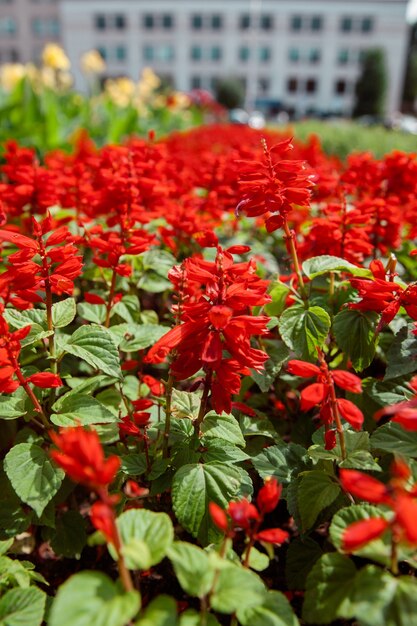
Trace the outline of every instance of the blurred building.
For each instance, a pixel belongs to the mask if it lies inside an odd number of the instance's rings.
[[[58,36],[71,59],[77,87],[85,89],[85,80],[79,68],[79,58],[86,51],[96,47],[106,60],[109,76],[127,75],[136,79],[144,67],[149,66],[178,89],[186,91],[196,88],[213,90],[218,79],[231,76],[240,78],[246,89],[248,107],[287,108],[301,114],[312,112],[350,114],[353,103],[355,82],[359,74],[361,54],[369,48],[382,48],[385,52],[389,83],[387,98],[387,113],[399,109],[405,69],[409,27],[406,22],[407,0],[300,0],[144,0],[0,0],[0,54],[11,54],[12,47],[3,45],[7,41],[16,41],[16,55],[25,61],[29,52],[35,53],[45,34],[53,39]]]

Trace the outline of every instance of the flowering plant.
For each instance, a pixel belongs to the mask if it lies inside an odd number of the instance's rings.
[[[34,149],[9,141],[4,147],[0,195],[2,269],[0,275],[0,503],[0,623],[33,626],[143,626],[163,624],[173,626],[295,626],[300,623],[402,626],[416,614],[416,429],[417,316],[415,250],[417,202],[417,157],[396,152],[381,159],[355,154],[343,163],[325,155],[316,139],[304,144],[270,131],[215,125],[158,140],[153,135],[99,148],[84,134],[71,152],[49,151],[40,162]]]

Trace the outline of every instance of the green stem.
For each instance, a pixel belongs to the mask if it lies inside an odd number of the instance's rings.
[[[20,369],[19,365],[14,357],[10,360],[12,360],[16,375],[21,385],[32,402],[34,406],[36,412],[38,413],[45,428],[49,429],[50,425],[48,420],[38,400],[23,375]]]
[[[301,296],[303,300],[307,300],[308,296],[304,282],[300,265],[297,252],[295,241],[295,235],[294,231],[291,231],[289,227],[287,222],[285,220],[283,227],[285,235],[285,239],[287,243],[287,248],[291,256],[295,273],[296,273],[298,280],[299,289]]]
[[[171,423],[172,399],[172,395],[174,378],[171,372],[166,385],[166,391],[165,422],[163,438],[163,458],[168,458],[169,454],[168,446],[170,433]]]
[[[391,550],[390,567],[391,573],[395,576],[399,575],[398,560],[398,541],[397,539],[396,534],[393,530],[392,534],[391,543]]]
[[[113,271],[110,288],[109,295],[106,307],[106,315],[105,324],[104,324],[106,328],[109,328],[110,324],[110,318],[113,300],[114,298],[117,275],[115,270],[113,270]]]
[[[195,430],[195,434],[199,437],[201,437],[200,427],[204,419],[205,413],[206,415],[207,402],[211,387],[212,375],[213,374],[212,370],[208,370],[205,380],[203,394],[201,400],[198,416],[195,422],[194,426]]]
[[[332,414],[334,420],[336,424],[336,429],[338,434],[341,451],[342,460],[346,459],[347,455],[346,449],[345,436],[337,404],[337,400],[335,392],[333,382],[330,385],[330,399]]]

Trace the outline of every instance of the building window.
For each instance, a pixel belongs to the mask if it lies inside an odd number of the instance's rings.
[[[114,29],[121,30],[125,29],[126,25],[126,20],[124,14],[99,14],[94,16],[94,25],[97,30],[101,30]]]
[[[367,18],[363,18],[361,22],[361,32],[366,33],[368,33],[372,31],[373,29],[373,22],[372,18],[368,17]]]
[[[106,23],[105,16],[100,14],[101,15],[96,15],[94,20],[95,28],[98,30],[104,30],[106,27]]]
[[[16,20],[10,17],[4,17],[0,18],[0,34],[12,35],[17,33],[17,24]]]
[[[125,16],[121,14],[118,14],[114,16],[114,27],[117,29],[122,30],[125,28],[126,24]]]
[[[317,83],[316,79],[310,78],[312,79],[307,79],[305,86],[305,89],[306,93],[311,94],[315,93],[317,90]]]
[[[294,31],[300,31],[302,28],[302,20],[301,16],[300,16],[296,15],[298,16],[293,16],[291,19],[291,30]]]
[[[220,47],[218,46],[213,46],[210,51],[210,59],[214,61],[218,61],[221,60],[222,56],[222,51]]]
[[[250,55],[250,51],[248,46],[241,46],[239,49],[238,56],[240,61],[245,62],[247,62],[249,59]]]
[[[258,87],[259,91],[263,94],[265,94],[269,91],[270,87],[270,79],[266,77],[263,77],[258,79]]]
[[[198,75],[193,75],[195,76],[191,76],[190,84],[190,88],[193,89],[200,89],[202,88],[202,84],[201,77]]]
[[[268,31],[273,29],[273,16],[268,14],[262,14],[260,20],[260,29]]]
[[[298,48],[290,48],[288,52],[288,60],[291,62],[298,62],[300,59],[300,52]]]
[[[165,30],[169,30],[173,28],[174,24],[173,16],[169,14],[164,14],[162,17],[162,26]]]
[[[154,16],[151,14],[145,14],[143,17],[143,25],[145,29],[149,30],[153,29],[155,24],[154,20]]]
[[[287,89],[288,93],[296,93],[298,89],[298,80],[295,78],[289,78],[287,82]]]
[[[335,94],[340,95],[344,95],[347,91],[347,85],[346,80],[342,79],[340,79],[335,82],[334,89]]]
[[[343,32],[352,32],[353,22],[351,17],[343,17],[340,24],[340,30]]]
[[[146,44],[143,49],[143,54],[144,60],[152,62],[152,61],[169,62],[173,60],[175,55],[175,51],[173,46],[169,44]]]
[[[218,30],[222,29],[223,25],[223,20],[221,15],[217,14],[216,14],[212,16],[211,21],[211,26],[213,30]]]
[[[321,53],[320,49],[316,48],[313,48],[309,50],[308,60],[309,59],[310,64],[314,64],[319,62],[321,58]]]
[[[338,53],[338,55],[337,60],[339,65],[346,65],[349,61],[349,50],[347,49],[340,49]]]
[[[249,14],[243,14],[240,16],[239,25],[240,29],[243,30],[247,30],[249,29],[251,25],[251,21],[250,16]]]
[[[126,50],[125,46],[121,45],[119,45],[115,47],[115,59],[118,61],[124,61],[126,58]]]
[[[198,61],[202,59],[202,50],[200,46],[193,45],[191,49],[191,59],[195,61]]]
[[[313,16],[311,20],[311,30],[314,31],[320,31],[322,30],[323,22],[322,18],[319,16]]]
[[[191,25],[194,30],[201,30],[203,26],[203,20],[201,15],[196,14],[192,16],[191,21]]]
[[[57,18],[36,18],[32,20],[32,31],[34,35],[41,37],[49,37],[47,36],[57,37],[59,34],[59,22]]]
[[[259,49],[258,53],[259,57],[259,61],[262,62],[268,62],[271,58],[271,51],[269,47],[264,46],[260,48]]]

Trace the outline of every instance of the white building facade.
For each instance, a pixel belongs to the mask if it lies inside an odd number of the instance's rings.
[[[71,60],[78,88],[85,88],[84,78],[79,69],[79,59],[84,52],[93,48],[99,49],[106,61],[109,76],[127,75],[134,79],[138,78],[143,68],[149,66],[180,90],[187,91],[196,88],[213,89],[218,78],[239,77],[246,87],[248,106],[253,108],[264,102],[302,114],[310,112],[351,114],[354,98],[354,86],[360,70],[360,56],[368,49],[380,48],[384,50],[388,77],[386,112],[390,113],[400,108],[409,32],[406,20],[407,0],[249,0],[112,0],[59,0],[59,11],[62,43]]]

